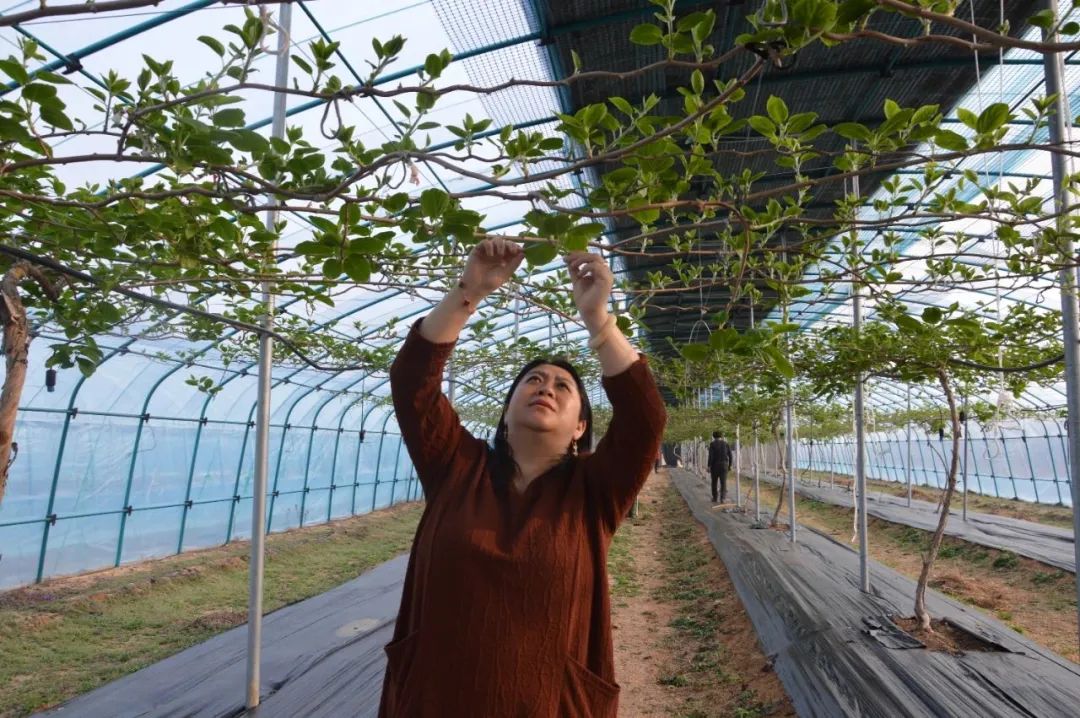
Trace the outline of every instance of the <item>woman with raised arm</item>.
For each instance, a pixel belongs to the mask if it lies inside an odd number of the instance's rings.
[[[619,691],[614,674],[606,561],[610,541],[652,468],[666,419],[663,402],[645,361],[618,330],[607,309],[614,277],[601,256],[578,252],[566,256],[576,304],[602,368],[602,383],[614,411],[608,431],[592,453],[592,415],[586,390],[573,367],[562,360],[536,360],[523,368],[508,391],[493,447],[467,433],[441,389],[444,365],[462,328],[483,299],[510,279],[524,256],[521,247],[506,240],[484,240],[471,251],[460,282],[432,312],[413,326],[390,371],[393,402],[401,431],[428,501],[414,540],[392,643],[386,646],[387,662],[379,717],[555,718],[616,717]]]

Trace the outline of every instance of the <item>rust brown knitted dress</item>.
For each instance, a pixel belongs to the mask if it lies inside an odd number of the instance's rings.
[[[617,715],[619,689],[614,676],[606,557],[611,539],[653,466],[666,418],[664,405],[643,357],[619,375],[602,379],[614,412],[610,427],[594,452],[536,478],[522,494],[511,487],[502,497],[495,494],[488,468],[488,446],[465,430],[441,390],[442,370],[454,344],[433,344],[420,336],[416,323],[390,369],[392,395],[399,426],[428,501],[415,536],[393,639],[386,647],[387,661],[379,718],[425,717],[512,718],[611,718]]]

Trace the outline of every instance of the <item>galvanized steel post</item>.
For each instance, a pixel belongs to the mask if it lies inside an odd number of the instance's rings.
[[[742,509],[741,492],[741,438],[741,425],[736,425],[735,432],[735,479],[736,509]]]
[[[249,710],[258,706],[260,701],[260,674],[263,577],[265,549],[265,533],[264,528],[266,500],[273,345],[270,335],[264,332],[260,338],[255,466],[252,518],[251,556],[249,564],[249,585],[246,706]],[[275,85],[281,88],[287,88],[292,6],[284,2],[279,8],[277,26],[278,38],[276,64]],[[284,138],[286,109],[286,94],[275,93],[273,108],[272,137]],[[267,333],[273,329],[273,289],[270,282],[264,282],[262,287],[265,312],[261,322],[262,327]],[[270,212],[266,219],[268,229],[272,230],[276,221],[276,214]]]
[[[910,508],[912,504],[912,455],[911,408],[911,390],[910,385],[907,388],[907,407],[906,436],[906,460],[905,467],[907,490],[907,506]]]
[[[854,421],[856,437],[855,466],[856,502],[856,515],[859,538],[860,572],[860,584],[864,592],[869,592],[870,588],[868,556],[867,523],[867,508],[865,462],[864,390],[864,380],[861,374],[856,379],[854,398]],[[853,281],[852,302],[853,326],[857,335],[862,326],[862,300],[860,287]],[[857,197],[859,193],[858,175],[853,180],[853,192]]]
[[[1066,370],[1067,428],[1069,471],[1073,503],[1074,534],[1080,538],[1080,343],[1080,337],[1077,272],[1071,265],[1077,256],[1064,225],[1064,212],[1068,205],[1066,182],[1071,173],[1070,163],[1065,154],[1051,152],[1051,162],[1054,185],[1055,210],[1059,217],[1060,241],[1064,242],[1066,268],[1061,271],[1061,297]],[[1070,141],[1069,126],[1071,119],[1063,77],[1062,57],[1057,51],[1043,53],[1046,81],[1046,96],[1055,98],[1054,110],[1049,119],[1049,140],[1052,145],[1063,147]],[[1052,27],[1056,27],[1057,4],[1051,0],[1047,0],[1046,7],[1056,18]],[[1075,561],[1080,566],[1080,540],[1074,543]],[[1057,40],[1057,33],[1044,31],[1044,40],[1052,42]],[[1077,595],[1080,599],[1080,571],[1075,576]],[[1078,617],[1080,617],[1080,600],[1078,601]]]

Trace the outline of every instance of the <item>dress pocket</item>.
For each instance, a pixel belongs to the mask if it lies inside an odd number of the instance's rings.
[[[408,705],[416,698],[414,689],[409,689],[409,683],[414,671],[419,632],[415,631],[400,639],[392,642],[383,647],[387,658],[386,674],[384,679],[382,703],[385,709],[385,715],[393,717],[408,715],[410,710]]]
[[[569,718],[616,718],[620,689],[618,685],[603,678],[573,658],[568,656],[566,660],[565,682],[561,698],[560,715]]]

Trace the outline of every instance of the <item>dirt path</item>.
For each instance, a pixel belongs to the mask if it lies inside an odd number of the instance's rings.
[[[627,522],[621,529],[612,550],[613,599],[612,604],[616,674],[622,688],[619,717],[654,716],[710,717],[715,716],[795,716],[780,682],[760,649],[751,622],[739,602],[732,583],[701,526],[694,519],[664,472],[649,479],[640,497],[640,518]]]

